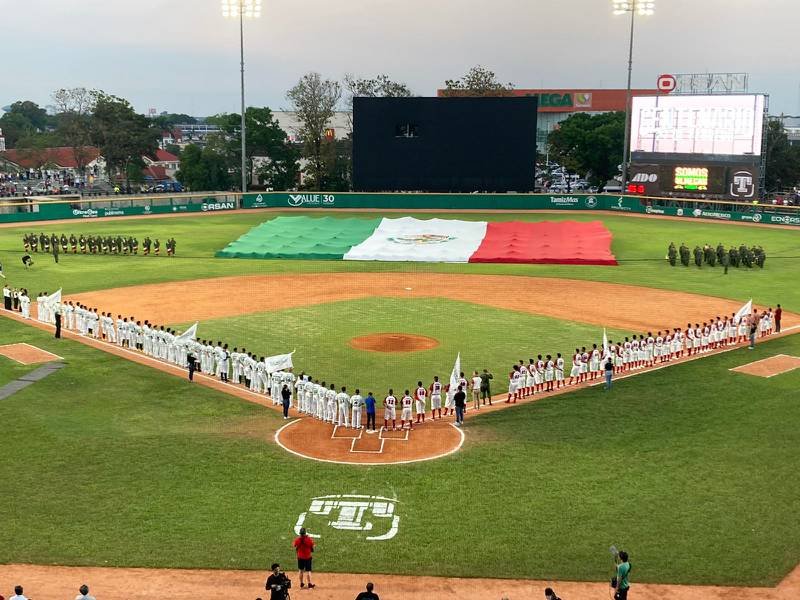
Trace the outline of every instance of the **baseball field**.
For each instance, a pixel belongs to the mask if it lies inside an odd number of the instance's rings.
[[[601,582],[609,574],[609,545],[627,549],[636,565],[635,582],[774,587],[800,562],[800,475],[800,369],[763,377],[730,370],[778,355],[800,357],[800,336],[790,335],[623,379],[607,394],[598,385],[485,414],[468,414],[462,446],[445,457],[416,463],[369,466],[308,460],[289,453],[274,441],[285,420],[268,406],[190,382],[166,372],[5,317],[0,318],[0,345],[26,343],[63,357],[65,368],[0,401],[0,420],[4,425],[0,479],[7,484],[0,507],[0,564],[233,569],[262,569],[275,559],[291,565],[290,541],[299,522],[320,535],[315,568],[329,572]],[[218,251],[263,222],[287,213],[255,211],[201,216],[50,223],[0,228],[0,255],[9,284],[36,294],[62,288],[64,298],[181,330],[198,321],[198,338],[217,340],[267,356],[294,351],[295,371],[382,397],[388,388],[408,389],[437,375],[446,382],[458,352],[465,371],[487,368],[495,374],[494,393],[504,393],[510,364],[542,354],[570,354],[575,347],[601,343],[603,327],[611,340],[731,314],[751,298],[758,307],[784,307],[784,328],[800,327],[800,242],[796,231],[779,228],[591,214],[420,214],[408,216],[494,221],[601,221],[610,232],[617,266],[416,263],[214,258]],[[35,255],[29,271],[21,265],[23,233],[175,237],[177,257],[77,255]],[[762,245],[768,254],[765,269],[672,267],[664,260],[668,244]],[[435,347],[409,353],[358,349],[352,339],[377,333],[432,337]],[[328,517],[318,510],[325,498],[368,498],[373,515]],[[35,369],[0,355],[0,386]],[[391,504],[393,519],[376,513],[375,497]]]

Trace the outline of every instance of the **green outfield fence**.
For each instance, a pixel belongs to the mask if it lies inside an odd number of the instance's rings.
[[[334,211],[338,209],[451,210],[601,210],[626,214],[632,213],[727,221],[800,226],[800,207],[712,200],[698,200],[603,194],[437,194],[415,193],[332,193],[257,192],[248,194],[232,193],[189,194],[60,200],[33,198],[0,203],[0,223],[69,219],[227,211],[237,209],[318,209]]]

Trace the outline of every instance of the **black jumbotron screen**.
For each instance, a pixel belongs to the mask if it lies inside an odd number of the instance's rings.
[[[525,192],[533,189],[535,176],[537,99],[533,97],[486,97],[476,98],[457,97],[453,98],[354,98],[353,180],[356,191],[504,192],[509,191]]]

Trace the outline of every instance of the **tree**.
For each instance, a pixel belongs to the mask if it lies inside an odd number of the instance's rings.
[[[579,113],[572,115],[560,123],[558,128],[550,133],[548,139],[551,158],[571,171],[586,174],[591,183],[600,187],[616,174],[623,157],[624,130],[625,116],[623,112],[610,112],[594,115]]]
[[[165,113],[152,118],[151,121],[155,127],[158,127],[162,130],[172,130],[173,127],[178,124],[197,124],[197,119],[187,114],[179,113]]]
[[[507,96],[512,94],[515,86],[511,83],[503,84],[499,82],[494,72],[479,65],[471,68],[462,78],[446,80],[443,95],[448,96]]]
[[[100,92],[94,92],[95,102],[92,114],[92,127],[91,134],[92,140],[99,148],[106,162],[109,178],[117,174],[125,176],[127,185],[130,185],[129,165],[141,161],[142,156],[155,154],[159,130],[151,127],[148,119],[143,115],[137,114],[127,100]]]
[[[323,80],[318,73],[312,72],[303,76],[297,84],[287,92],[287,98],[290,102],[300,124],[298,132],[303,141],[303,156],[310,162],[306,168],[309,176],[311,189],[320,190],[325,176],[325,161],[323,157],[323,146],[325,142],[325,130],[329,122],[334,115],[342,93],[340,83],[329,80]]]
[[[92,113],[95,107],[97,93],[80,87],[78,88],[63,88],[55,91],[52,96],[58,111],[56,118],[57,125],[56,130],[65,146],[71,147],[79,173],[84,174],[86,165],[93,159],[90,150],[92,140]]]
[[[181,161],[179,170],[176,174],[176,178],[185,186],[194,191],[215,190],[230,190],[232,178],[229,171],[227,157],[223,149],[213,140],[204,148],[194,144],[188,144],[180,154]]]
[[[14,102],[0,119],[0,127],[6,140],[6,146],[10,149],[16,147],[18,140],[36,133],[45,131],[49,122],[49,118],[45,110],[40,108],[36,103],[27,100]]]
[[[353,99],[356,97],[410,97],[413,95],[409,87],[404,83],[392,81],[387,75],[383,74],[377,76],[373,78],[357,78],[351,74],[345,74],[343,86],[346,93],[346,103],[348,110],[348,116],[350,131],[353,132]]]
[[[282,129],[269,108],[247,107],[245,114],[247,132],[245,153],[248,171],[248,179],[253,183],[256,171],[266,186],[275,189],[286,189],[293,186],[298,172],[298,153],[288,140],[286,132]],[[215,124],[223,131],[225,139],[224,150],[230,170],[241,180],[241,114],[230,113],[209,117],[208,122]],[[255,158],[265,159],[256,166]]]
[[[54,167],[50,160],[47,149],[56,145],[53,134],[46,134],[32,133],[18,140],[16,147],[21,158],[30,163],[32,168],[36,170],[44,169]]]
[[[786,190],[800,183],[800,146],[792,146],[784,129],[781,119],[772,119],[767,123],[766,138],[766,161],[765,182],[766,192],[772,192]]]

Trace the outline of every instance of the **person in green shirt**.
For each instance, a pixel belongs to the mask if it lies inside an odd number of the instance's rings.
[[[629,580],[629,576],[631,568],[629,561],[627,552],[623,551],[620,551],[617,556],[616,577],[617,583],[616,592],[614,596],[614,600],[627,600],[628,594],[630,587]]]

